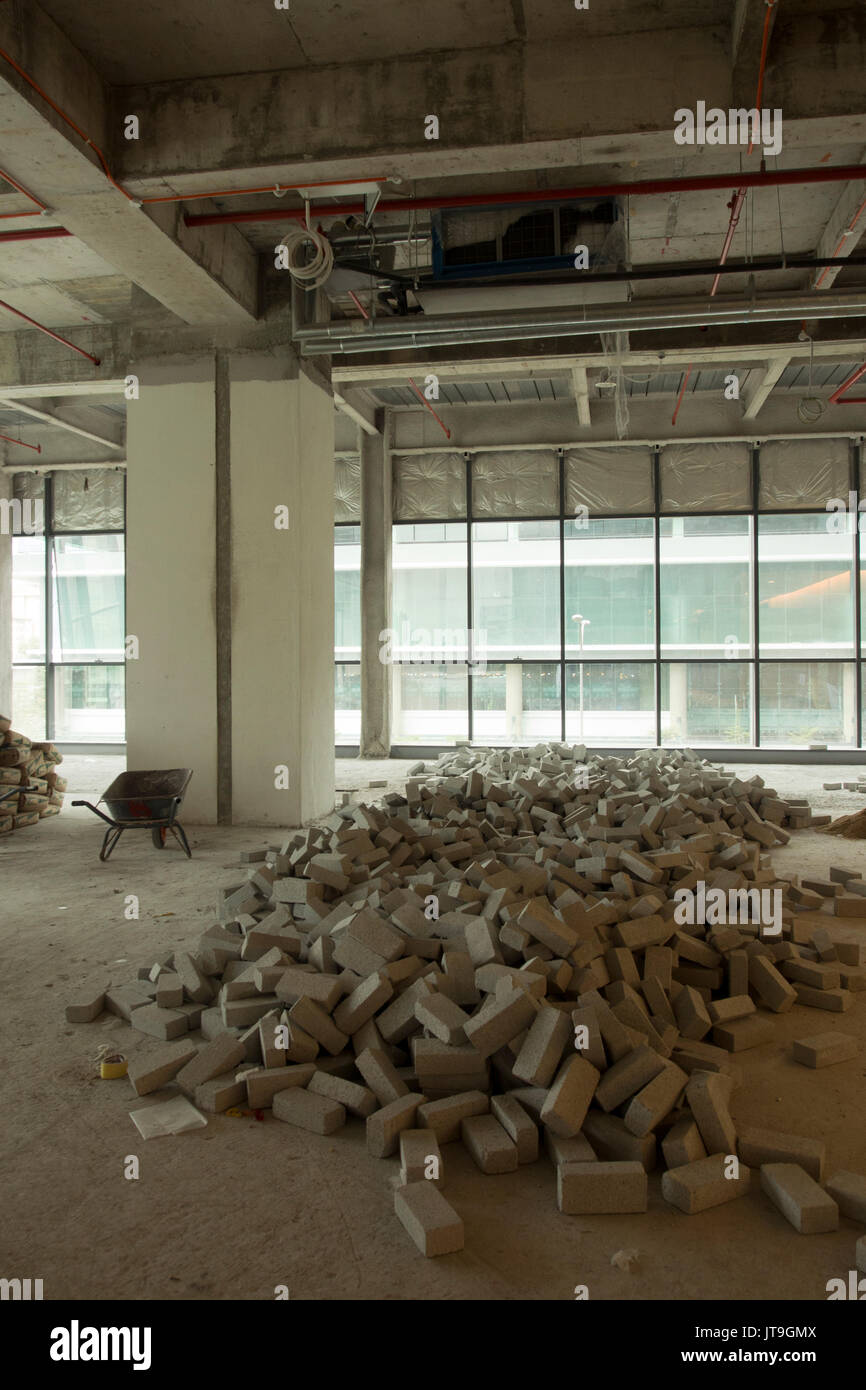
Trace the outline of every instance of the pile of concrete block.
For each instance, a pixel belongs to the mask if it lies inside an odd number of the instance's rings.
[[[32,741],[26,736],[13,730],[9,717],[0,716],[0,836],[37,823],[45,818],[59,814],[67,784],[56,770],[63,757],[52,743]]]
[[[173,1082],[205,1112],[242,1106],[321,1135],[363,1122],[370,1156],[400,1158],[395,1213],[422,1252],[434,1256],[463,1248],[463,1223],[447,1199],[448,1146],[460,1142],[483,1174],[508,1173],[544,1154],[553,1165],[558,1208],[568,1214],[645,1211],[650,1172],[662,1165],[662,1196],[688,1214],[740,1197],[758,1166],[766,1195],[802,1230],[825,1229],[833,1196],[822,1195],[824,1148],[818,1140],[737,1125],[736,1093],[744,1078],[736,1054],[773,1040],[775,1017],[798,1004],[843,1013],[866,986],[864,947],[833,944],[825,928],[805,923],[802,913],[842,899],[856,875],[846,870],[831,894],[775,875],[768,852],[812,816],[806,802],[784,800],[757,775],[746,781],[685,751],[645,750],[627,758],[589,757],[585,749],[554,744],[531,750],[457,750],[374,804],[350,804],[269,850],[242,854],[244,876],[218,892],[214,920],[193,948],[145,965],[133,983],[98,988],[67,1012],[80,1022],[106,1007],[169,1046],[129,1067],[134,1092],[142,1095]],[[801,1039],[796,1060],[812,1068],[850,1057],[850,1037],[824,1034]],[[864,1179],[852,1176],[851,1210],[862,1200]],[[772,919],[755,920],[767,900],[776,903]],[[198,1028],[205,1045],[195,1050],[188,1034]]]

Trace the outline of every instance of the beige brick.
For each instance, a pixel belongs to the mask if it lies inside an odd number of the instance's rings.
[[[580,1132],[600,1077],[599,1071],[583,1058],[577,1056],[568,1059],[561,1068],[550,1090],[541,1112],[541,1121],[560,1137],[572,1137]]]
[[[397,1150],[401,1130],[420,1127],[416,1122],[419,1108],[427,1099],[426,1095],[409,1094],[392,1102],[369,1116],[366,1121],[366,1136],[367,1150],[372,1156],[382,1158],[389,1156]]]
[[[182,1091],[189,1096],[193,1096],[197,1087],[209,1080],[235,1067],[244,1060],[245,1052],[243,1044],[232,1035],[224,1034],[209,1043],[190,1061],[178,1072],[175,1079]]]
[[[308,1131],[322,1135],[331,1134],[345,1125],[347,1112],[342,1104],[299,1087],[280,1090],[273,1098],[273,1113],[277,1119]]]
[[[665,1060],[645,1043],[641,1045],[607,1069],[600,1079],[595,1095],[595,1102],[606,1112],[614,1110],[644,1087],[664,1070]]]
[[[739,1164],[738,1176],[729,1178],[724,1175],[730,1161],[725,1154],[714,1154],[698,1161],[667,1170],[662,1176],[662,1195],[664,1200],[687,1214],[695,1214],[736,1199],[748,1191],[751,1179],[751,1170],[742,1163]]]
[[[401,1181],[405,1184],[424,1181],[430,1182],[440,1189],[444,1184],[444,1166],[436,1136],[430,1129],[419,1128],[404,1130],[400,1133],[399,1147],[401,1166]]]
[[[515,990],[511,996],[498,1000],[482,1014],[474,1016],[465,1026],[465,1033],[468,1040],[484,1058],[489,1057],[528,1027],[535,1017],[537,1006],[534,1000],[521,990]]]
[[[818,1182],[823,1180],[826,1151],[825,1144],[819,1140],[780,1132],[767,1128],[752,1126],[741,1126],[737,1151],[742,1161],[754,1167],[777,1163],[799,1165]]]
[[[271,1107],[274,1097],[278,1092],[298,1086],[303,1087],[307,1085],[314,1073],[315,1067],[310,1063],[272,1068],[260,1068],[242,1073],[245,1085],[248,1106],[252,1109],[263,1109]]]
[[[461,1136],[461,1121],[471,1115],[487,1113],[490,1107],[490,1098],[482,1092],[475,1090],[427,1102],[418,1108],[418,1123],[420,1127],[431,1129],[440,1145],[459,1140]]]
[[[676,1168],[696,1162],[707,1156],[705,1147],[694,1119],[689,1116],[684,1116],[671,1127],[662,1139],[662,1152],[667,1169]]]
[[[647,1174],[639,1162],[614,1162],[564,1162],[557,1165],[557,1203],[560,1211],[567,1214],[605,1214],[646,1212],[648,1196]]]
[[[517,1147],[518,1164],[534,1162],[538,1158],[539,1142],[538,1128],[528,1113],[511,1094],[492,1097],[490,1103],[490,1111]]]
[[[794,1060],[805,1066],[816,1069],[851,1059],[859,1053],[859,1044],[857,1039],[851,1035],[829,1032],[795,1040],[792,1046]]]
[[[464,1227],[461,1219],[432,1182],[424,1181],[401,1186],[396,1189],[394,1199],[395,1213],[423,1255],[431,1257],[459,1252],[464,1246]]]
[[[824,1233],[839,1229],[839,1208],[835,1202],[802,1167],[794,1163],[764,1163],[761,1168],[761,1187],[776,1207],[799,1233],[806,1234]]]
[[[733,1154],[737,1152],[737,1133],[729,1108],[731,1088],[730,1079],[722,1074],[705,1071],[696,1071],[691,1074],[685,1093],[686,1102],[693,1115],[703,1142],[709,1154]],[[740,1153],[743,1162],[749,1162],[747,1155]]]
[[[842,1215],[849,1219],[866,1225],[866,1176],[848,1171],[839,1171],[825,1183],[826,1191],[836,1203]]]
[[[688,1074],[669,1061],[661,1071],[638,1092],[629,1103],[624,1116],[625,1125],[629,1131],[639,1137],[643,1137],[652,1131],[677,1104],[689,1080]]]
[[[568,1045],[574,1039],[568,1014],[543,1004],[531,1024],[513,1066],[514,1075],[528,1085],[549,1087]]]
[[[381,1106],[385,1106],[409,1093],[409,1088],[400,1077],[384,1051],[376,1049],[366,1049],[356,1057],[356,1066],[370,1090],[374,1093]]]
[[[369,976],[348,995],[334,1010],[333,1021],[337,1029],[347,1036],[353,1035],[382,1008],[387,1004],[394,994],[393,982],[383,973],[377,973]]]
[[[135,1056],[129,1064],[127,1074],[133,1089],[138,1096],[148,1094],[166,1085],[176,1077],[177,1073],[197,1055],[197,1049],[192,1043],[184,1041],[170,1048],[164,1048],[141,1057]]]
[[[316,1069],[308,1084],[308,1091],[339,1103],[351,1114],[365,1119],[377,1109],[379,1103],[372,1090],[348,1079]]]
[[[461,1121],[461,1134],[462,1142],[480,1170],[486,1174],[500,1174],[516,1170],[518,1166],[518,1147],[492,1113],[469,1116]]]
[[[712,1027],[713,1043],[730,1052],[737,1052],[762,1045],[774,1039],[774,1029],[772,1023],[767,1019],[757,1014]]]

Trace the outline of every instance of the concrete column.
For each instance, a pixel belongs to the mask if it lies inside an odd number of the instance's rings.
[[[385,426],[376,436],[360,430],[361,474],[361,676],[362,700],[360,758],[388,758],[391,746],[391,668],[378,660],[382,644],[380,633],[391,627],[391,544],[392,498],[390,451],[387,445]]]
[[[329,394],[303,374],[286,380],[286,362],[280,358],[238,356],[230,361],[231,427],[232,637],[231,649],[232,799],[234,823],[297,825],[334,808],[334,720],[333,403]],[[276,508],[288,507],[289,529],[276,527]],[[275,785],[281,765],[289,772],[286,790]]]
[[[132,771],[187,766],[195,772],[182,810],[186,821],[213,825],[217,821],[216,544],[216,393],[214,356],[194,360],[138,366],[141,394],[127,405],[127,633],[138,639],[138,657],[126,662],[127,765]]]
[[[506,739],[512,743],[518,743],[523,735],[523,668],[522,663],[506,663],[505,719]]]
[[[671,737],[688,739],[687,666],[686,662],[672,662],[669,666],[669,714]]]
[[[853,664],[843,664],[842,669],[842,712],[843,742],[847,744],[856,744],[856,671]]]
[[[151,361],[132,368],[140,377],[140,397],[128,406],[128,632],[139,639],[139,659],[127,661],[127,761],[131,768],[191,766],[195,773],[183,810],[188,821],[294,826],[333,808],[333,432],[330,394],[299,371],[292,354],[219,353],[196,359]]]
[[[0,526],[0,714],[12,717],[12,516],[10,507],[0,507],[0,518],[5,524]],[[10,501],[12,497],[12,479],[10,475],[0,474],[0,501]]]

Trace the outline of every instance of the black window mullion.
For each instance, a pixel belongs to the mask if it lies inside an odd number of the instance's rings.
[[[473,601],[473,578],[472,559],[473,531],[472,512],[472,455],[467,452],[464,456],[466,471],[466,515],[467,573],[467,633],[470,643],[470,647],[467,652],[467,737],[471,745],[474,736],[473,681],[473,668],[471,659],[474,655],[475,639]]]
[[[565,606],[565,554],[564,531],[565,509],[565,473],[564,450],[557,450],[559,463],[559,548],[560,570],[560,694],[561,716],[561,740],[564,744],[566,737],[566,697],[565,674],[565,635],[566,629]]]
[[[856,505],[854,513],[854,603],[855,638],[855,687],[856,709],[856,746],[861,748],[863,741],[862,698],[862,637],[861,632],[862,612],[861,589],[861,570],[860,515],[859,507],[860,497],[862,443],[851,441],[850,465],[851,469],[851,484],[854,494]]]
[[[45,626],[45,739],[52,743],[55,733],[54,690],[53,635],[53,609],[52,560],[54,529],[53,502],[53,481],[49,472],[44,477],[44,512],[46,527],[44,540]]]

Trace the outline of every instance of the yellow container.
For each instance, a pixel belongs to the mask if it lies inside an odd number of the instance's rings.
[[[116,1079],[125,1076],[128,1070],[128,1063],[126,1058],[121,1054],[114,1054],[103,1059],[100,1065],[100,1075],[102,1079]]]

